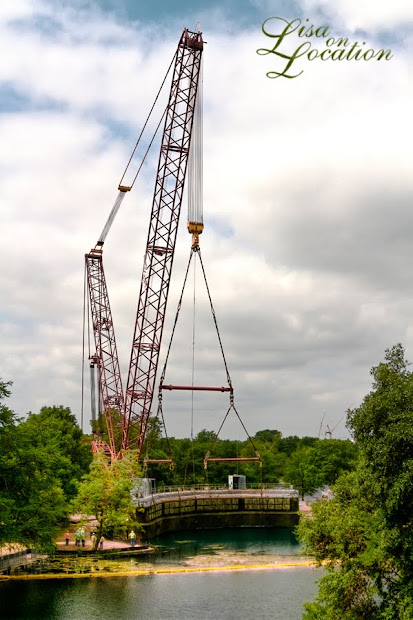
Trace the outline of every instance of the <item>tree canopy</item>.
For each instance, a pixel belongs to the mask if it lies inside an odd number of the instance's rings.
[[[24,544],[30,547],[51,548],[53,539],[58,529],[68,515],[68,499],[75,494],[75,482],[87,470],[89,461],[89,447],[81,445],[80,439],[82,434],[70,410],[59,407],[43,408],[40,414],[30,414],[26,422],[19,418],[3,402],[10,394],[11,383],[0,381],[0,545],[10,542]]]
[[[88,473],[83,478],[79,486],[77,496],[74,500],[72,506],[74,512],[82,514],[85,519],[93,515],[98,523],[95,548],[101,536],[116,531],[130,529],[139,529],[139,521],[137,515],[137,509],[132,498],[132,491],[136,483],[136,479],[142,476],[134,451],[124,451],[122,458],[111,463],[102,451],[95,454]]]
[[[332,500],[313,503],[312,518],[302,517],[299,527],[299,534],[307,549],[319,563],[323,563],[329,572],[321,579],[317,600],[306,606],[305,620],[351,620],[361,618],[372,620],[407,620],[413,617],[413,434],[413,375],[405,358],[403,347],[399,344],[386,351],[384,362],[372,368],[373,388],[359,407],[349,411],[347,422],[359,449],[359,460],[355,471],[341,475],[333,488],[334,494]]]
[[[47,446],[49,453],[54,460],[55,474],[60,481],[64,493],[67,500],[71,499],[76,495],[78,482],[82,476],[88,469],[92,459],[92,455],[89,442],[82,443],[83,434],[77,423],[75,415],[71,413],[70,409],[62,406],[54,406],[52,407],[42,407],[39,414],[29,413],[26,421],[22,422],[20,429],[33,446],[43,447]]]

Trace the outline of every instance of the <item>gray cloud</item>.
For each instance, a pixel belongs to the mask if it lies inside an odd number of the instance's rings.
[[[269,80],[265,75],[274,61],[254,53],[263,42],[259,28],[232,32],[224,20],[217,29],[211,24],[206,35],[204,86],[205,102],[205,231],[201,238],[202,253],[240,413],[251,433],[265,427],[278,428],[285,434],[317,434],[323,411],[333,427],[351,404],[358,403],[370,386],[369,367],[382,359],[384,349],[401,340],[412,351],[410,257],[412,179],[408,151],[412,142],[409,103],[412,97],[407,52],[402,50],[389,63],[303,63],[304,73],[295,80]],[[17,50],[0,68],[0,81],[25,97],[23,108],[6,113],[0,123],[0,139],[5,147],[0,155],[1,232],[2,358],[0,377],[15,381],[10,405],[21,414],[51,403],[70,405],[79,418],[82,328],[83,255],[94,245],[115,198],[118,179],[181,33],[165,33],[165,23],[156,31],[141,23],[121,24],[103,11],[68,10],[51,16],[49,4],[31,3],[7,12],[18,19],[2,32],[3,49]],[[125,374],[135,317],[157,156],[154,152],[137,187],[125,200],[105,246],[105,263],[122,367]],[[225,383],[225,372],[197,266],[196,383],[218,385]],[[193,284],[190,280],[166,379],[178,383],[191,381]],[[172,322],[191,245],[183,212],[167,316],[164,349]],[[165,413],[171,434],[188,435],[191,403],[189,395],[170,393],[165,398]],[[196,396],[196,429],[218,427],[227,406],[226,394]],[[351,26],[348,10],[338,4],[337,15]],[[51,17],[58,22],[55,31],[39,27]],[[351,14],[368,29],[363,10]],[[335,436],[347,436],[342,422]],[[227,434],[238,434],[237,425],[228,427]]]

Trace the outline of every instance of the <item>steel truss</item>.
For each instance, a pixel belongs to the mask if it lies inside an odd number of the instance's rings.
[[[126,392],[123,391],[114,330],[102,259],[103,237],[86,257],[86,270],[96,353],[90,359],[98,368],[101,401],[105,417],[109,440],[109,447],[100,442],[113,459],[119,457],[124,449],[135,448],[140,459],[151,409],[159,357],[167,301],[191,138],[203,47],[202,33],[184,30],[179,42],[176,54],[160,152],[136,318]],[[121,441],[117,439],[114,427],[115,418],[122,424]],[[119,192],[128,192],[130,188],[119,185]]]
[[[159,158],[145,258],[125,397],[125,412],[123,420],[122,449],[135,448],[141,455],[153,398],[173,260],[189,152],[203,45],[201,33],[185,30],[178,45]]]
[[[91,359],[93,364],[97,366],[99,378],[100,399],[103,407],[109,440],[109,448],[111,457],[115,459],[120,446],[115,443],[113,423],[115,417],[120,421],[124,408],[124,398],[113,323],[102,260],[101,250],[93,250],[85,256],[88,287],[91,305],[90,306],[96,353]]]

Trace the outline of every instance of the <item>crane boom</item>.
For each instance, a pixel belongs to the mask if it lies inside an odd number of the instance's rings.
[[[140,457],[150,414],[158,363],[174,253],[188,159],[203,47],[201,32],[191,32],[185,29],[178,44],[160,152],[139,298],[125,398],[125,406],[123,420],[122,449],[135,448]]]
[[[114,411],[121,417],[124,407],[124,397],[114,329],[102,259],[102,250],[92,249],[90,253],[85,255],[87,276],[92,322],[96,352],[92,359],[92,363],[96,364],[98,369],[100,398],[103,406],[109,442],[110,457],[115,458],[120,446],[116,446],[113,425]]]

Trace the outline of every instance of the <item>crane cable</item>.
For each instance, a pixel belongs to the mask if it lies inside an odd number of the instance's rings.
[[[151,147],[159,129],[162,122],[166,114],[167,108],[166,106],[162,115],[154,133],[145,153],[143,158],[130,187],[132,189],[139,174],[148,154]]]
[[[142,136],[158,99],[177,54],[177,52],[175,52],[155,99],[150,110],[128,162],[118,185],[119,191],[114,204],[111,210],[104,227],[98,239],[95,249],[101,248],[104,244],[107,235],[119,210],[126,193],[132,189],[135,183],[154,141],[166,113],[168,106],[165,107],[157,126],[144,155],[137,171],[130,186],[127,187],[122,185],[125,176],[140,142]]]
[[[84,413],[84,387],[85,365],[85,332],[87,332],[88,355],[88,359],[91,359],[90,326],[90,314],[89,297],[87,293],[88,289],[87,274],[86,262],[85,264],[84,273],[83,302],[82,334],[82,361],[81,384],[81,429],[83,433]],[[87,330],[86,327],[86,316],[87,318]]]
[[[225,356],[219,330],[216,316],[207,280],[205,271],[199,246],[194,249],[198,252],[204,278],[205,284],[210,304],[211,311],[215,325],[219,343],[225,367],[227,376],[228,385],[232,388],[232,381],[231,380]],[[219,429],[215,436],[215,438],[211,445],[207,455],[209,455],[218,438],[220,432],[232,408],[233,412],[234,411],[252,446],[256,455],[259,456],[259,454],[252,439],[247,430],[234,404],[234,393],[232,389],[230,393],[230,405],[226,413]]]
[[[221,352],[227,377],[228,384],[231,389],[230,394],[230,405],[218,430],[205,458],[207,459],[218,438],[220,432],[231,410],[234,411],[247,437],[253,448],[256,455],[259,456],[258,451],[236,408],[234,402],[234,395],[232,387],[232,383],[223,347],[216,316],[206,276],[199,245],[191,246],[191,250],[183,285],[178,303],[177,309],[169,343],[166,357],[160,380],[158,398],[159,402],[158,409],[162,410],[162,386],[165,378],[166,370],[177,323],[182,305],[183,296],[186,284],[192,258],[194,254],[198,254],[201,266],[215,327],[217,334]]]
[[[83,433],[84,404],[84,380],[85,368],[84,370],[85,362],[85,333],[86,311],[86,263],[85,265],[84,274],[83,307],[82,332],[82,358],[81,381],[81,429]]]
[[[195,258],[193,273],[194,271],[193,288],[193,305],[192,328],[192,371],[191,375],[192,383],[192,387],[194,386],[195,370],[195,336],[196,314],[196,260]],[[195,468],[194,441],[194,392],[192,389],[191,396],[191,438],[192,458],[193,480],[194,484],[196,484]]]
[[[137,172],[130,187],[123,187],[119,184],[119,191],[117,197],[106,222],[101,234],[100,235],[96,247],[103,246],[109,231],[118,212],[126,192],[132,189],[144,163],[162,122],[165,116],[167,108],[166,107],[158,124],[150,142],[143,157]],[[125,175],[126,171],[125,169],[124,176]]]
[[[228,385],[232,390],[232,383],[229,372],[220,335],[216,316],[212,301],[210,292],[202,259],[200,248],[198,245],[194,250],[198,253],[203,275],[210,305],[211,311],[213,318],[216,330],[221,352],[226,372]],[[233,400],[233,391],[230,392],[231,396]]]
[[[188,276],[190,266],[192,258],[194,252],[192,248],[191,249],[189,259],[185,275],[180,297],[178,302],[177,309],[169,343],[166,356],[164,366],[161,375],[159,389],[161,395],[162,391],[162,387],[165,377],[167,365],[171,349],[172,343],[174,336],[177,323],[182,304],[183,296]]]
[[[122,176],[118,185],[121,186],[139,144],[144,131],[164,85],[171,68],[177,56],[177,50],[173,57],[166,73],[147,117],[134,148],[131,154]],[[142,162],[134,178],[130,188],[132,188],[134,184],[153,141],[161,123],[163,118],[165,115],[167,107],[166,107],[164,112],[158,125],[154,135],[146,152]]]
[[[171,449],[169,439],[167,433],[163,412],[163,408],[162,387],[164,381],[166,370],[168,360],[177,323],[180,311],[182,305],[182,301],[188,275],[193,253],[192,248],[189,259],[183,285],[180,296],[173,326],[170,340],[163,369],[161,375],[159,386],[158,395],[158,402],[157,417],[162,418],[162,422],[167,442],[168,450],[171,456]]]

